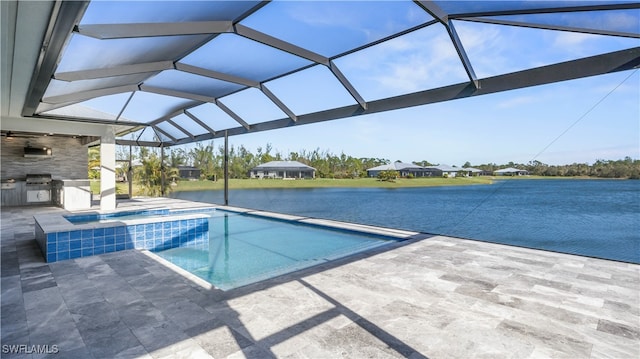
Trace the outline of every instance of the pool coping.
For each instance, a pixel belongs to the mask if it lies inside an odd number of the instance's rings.
[[[402,240],[410,239],[425,234],[420,232],[397,229],[385,227],[360,224],[334,220],[285,214],[267,211],[248,209],[239,207],[223,206],[216,207],[221,211],[225,211],[266,218],[291,222],[306,225],[360,234],[377,236],[389,239]]]
[[[112,227],[114,223],[120,223],[124,225],[131,225],[149,223],[144,219],[127,219],[123,220],[115,219],[109,222],[81,223],[76,224],[68,220],[66,217],[93,215],[106,215],[125,212],[135,212],[129,209],[123,210],[101,211],[90,210],[92,211],[75,211],[63,214],[45,214],[33,216],[37,224],[46,232],[54,232],[78,230],[89,229],[96,229]],[[167,210],[170,212],[184,212],[184,216],[188,217],[192,212],[208,210],[215,210],[217,206],[206,206],[203,207],[172,209],[168,207],[148,209],[148,211],[155,210]],[[158,221],[151,221],[152,223]]]

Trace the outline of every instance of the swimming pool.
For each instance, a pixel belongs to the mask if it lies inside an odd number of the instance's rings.
[[[333,260],[366,250],[386,245],[397,240],[396,238],[362,234],[287,221],[265,218],[256,216],[217,210],[209,220],[209,241],[194,247],[183,247],[151,251],[155,254],[223,290],[228,290]]]

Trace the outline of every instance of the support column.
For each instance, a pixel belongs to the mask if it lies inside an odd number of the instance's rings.
[[[116,161],[115,138],[115,129],[112,127],[106,127],[104,133],[101,137],[100,144],[100,166],[101,170],[100,195],[100,209],[104,211],[113,210],[116,208]]]
[[[129,158],[127,174],[128,186],[129,194],[129,198],[133,198],[133,178],[132,157],[132,147],[130,144],[129,149]]]
[[[165,175],[165,166],[164,161],[165,163],[164,154],[164,147],[162,143],[160,147],[161,149],[161,156],[160,160],[161,160],[160,164],[161,176],[161,196],[165,197],[165,187],[166,189],[165,182],[166,182]]]
[[[228,185],[229,177],[228,164],[229,160],[228,149],[228,132],[226,129],[225,132],[224,155],[224,205],[227,206],[229,202],[228,193]]]

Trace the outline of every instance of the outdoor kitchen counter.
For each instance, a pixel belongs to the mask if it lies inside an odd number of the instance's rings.
[[[9,179],[5,180],[3,178],[1,185],[1,206],[21,206],[27,204],[26,199],[26,188],[24,179],[17,180],[13,179]]]
[[[67,210],[74,210],[87,209],[91,208],[91,200],[92,200],[90,188],[90,181],[87,179],[64,179],[60,180],[53,180],[52,187],[52,199],[53,203]]]
[[[33,184],[29,185],[23,177],[22,179],[3,179],[1,182],[1,206],[49,205],[56,205],[68,210],[89,209],[91,205],[90,183],[88,179],[53,179],[50,184]],[[43,191],[47,192],[40,197],[44,200],[38,201],[29,200],[28,195],[29,191]]]

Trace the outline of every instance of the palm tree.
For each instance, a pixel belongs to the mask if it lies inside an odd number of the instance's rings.
[[[136,169],[135,176],[143,194],[150,196],[161,196],[171,191],[170,179],[178,176],[178,172],[177,168],[164,165],[157,154],[144,147],[140,147],[140,154],[141,166]],[[163,174],[165,179],[163,182]]]
[[[89,147],[88,152],[88,177],[91,179],[100,179],[100,164],[101,166],[100,159],[100,146],[95,146],[93,147]]]

